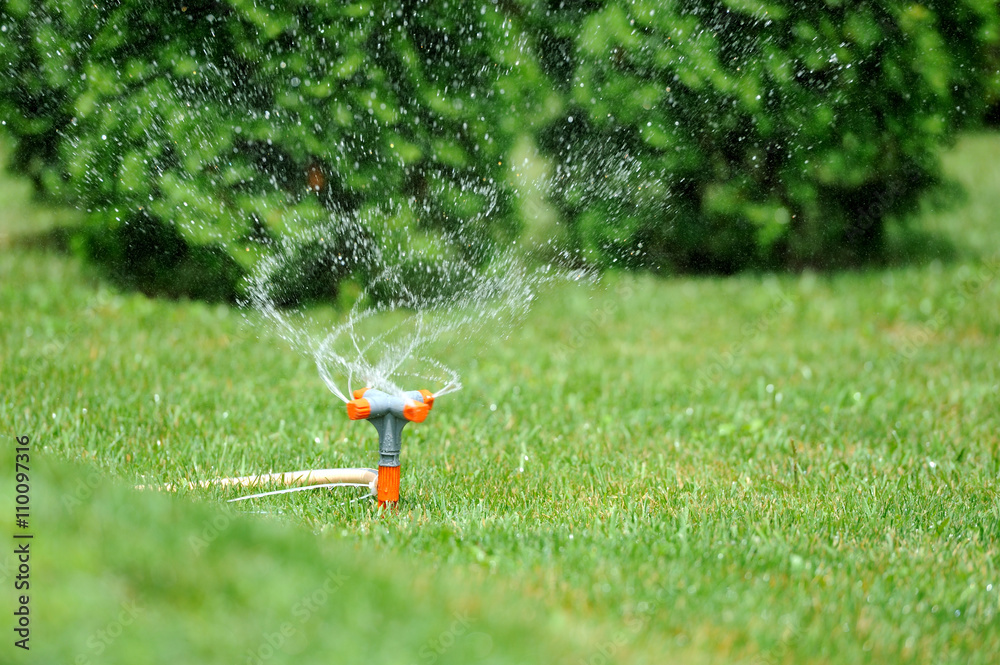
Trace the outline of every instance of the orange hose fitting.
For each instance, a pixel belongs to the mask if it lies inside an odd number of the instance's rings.
[[[403,412],[404,417],[410,421],[419,423],[424,421],[429,413],[430,407],[428,404],[413,400],[404,405]]]
[[[418,391],[424,398],[423,402],[428,406],[428,409],[432,409],[434,402],[434,394],[424,388]]]
[[[399,500],[400,478],[400,466],[380,466],[378,470],[377,485],[377,498],[379,507],[384,507],[388,504],[397,504]]]
[[[371,412],[371,406],[368,400],[361,398],[357,398],[347,403],[347,412],[350,420],[359,420],[368,418]]]
[[[358,399],[362,398],[366,391],[370,390],[367,386],[363,388],[355,389],[352,394],[353,399]]]

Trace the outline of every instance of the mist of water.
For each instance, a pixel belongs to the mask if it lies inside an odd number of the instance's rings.
[[[462,256],[463,238],[457,234],[442,234],[429,250],[397,245],[390,257],[384,245],[377,241],[381,216],[332,215],[328,223],[284,239],[276,252],[262,259],[249,281],[249,303],[289,344],[312,357],[326,386],[340,399],[348,402],[353,388],[372,387],[394,395],[416,388],[430,389],[437,397],[462,389],[460,372],[440,358],[441,345],[502,338],[526,315],[541,288],[558,280],[591,278],[586,270],[571,270],[551,264],[529,266],[522,257],[524,251],[512,245],[485,262]],[[300,247],[330,238],[350,238],[349,254],[344,256],[345,268],[367,272],[367,286],[354,301],[346,315],[331,313],[332,321],[317,320],[319,313],[281,306],[275,289],[278,276],[295,269]]]

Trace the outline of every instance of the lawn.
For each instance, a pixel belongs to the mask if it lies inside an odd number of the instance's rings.
[[[462,373],[465,390],[440,399],[424,424],[408,426],[403,439],[403,503],[398,514],[380,515],[352,489],[317,490],[230,505],[232,490],[136,491],[132,486],[268,471],[377,464],[375,432],[367,423],[351,423],[310,362],[236,309],[117,291],[88,268],[30,235],[74,217],[30,202],[25,185],[6,176],[0,184],[0,415],[7,451],[0,458],[0,505],[7,515],[0,575],[4,662],[59,663],[671,663],[994,663],[1000,648],[1000,254],[1000,135],[965,136],[945,157],[952,202],[929,201],[910,223],[927,241],[898,240],[900,259],[888,268],[845,273],[661,279],[611,274],[597,285],[563,284],[542,293],[528,319],[505,339],[470,339],[441,350]],[[31,651],[14,649],[14,509],[14,435],[31,437]]]

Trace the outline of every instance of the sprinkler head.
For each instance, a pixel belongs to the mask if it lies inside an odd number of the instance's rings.
[[[353,399],[345,405],[350,420],[367,420],[373,424],[379,434],[379,452],[380,456],[377,487],[377,498],[379,507],[394,506],[399,502],[401,431],[408,422],[423,422],[433,405],[434,397],[428,390],[410,391],[401,396],[388,394],[374,389],[364,388],[353,391]]]

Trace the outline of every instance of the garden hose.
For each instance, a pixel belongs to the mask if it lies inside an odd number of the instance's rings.
[[[374,495],[378,471],[368,468],[333,468],[329,469],[309,470],[214,479],[186,483],[188,489],[231,486],[253,488],[272,486],[296,487],[333,486],[337,485],[356,486],[368,486]],[[162,490],[173,491],[179,487],[169,483],[155,487]],[[147,489],[145,485],[139,485],[135,489]]]
[[[340,468],[309,470],[214,479],[186,483],[189,489],[222,486],[257,488],[278,486],[285,488],[232,499],[238,501],[298,490],[340,486],[368,487],[371,494],[377,498],[379,508],[397,507],[399,501],[401,436],[403,427],[409,422],[423,422],[434,405],[434,394],[427,390],[410,391],[402,395],[393,395],[374,389],[364,388],[353,391],[353,399],[346,404],[348,417],[352,420],[369,420],[379,434],[379,470],[364,468]],[[177,485],[165,484],[156,488],[169,491],[177,489]],[[136,489],[146,489],[143,484]]]

